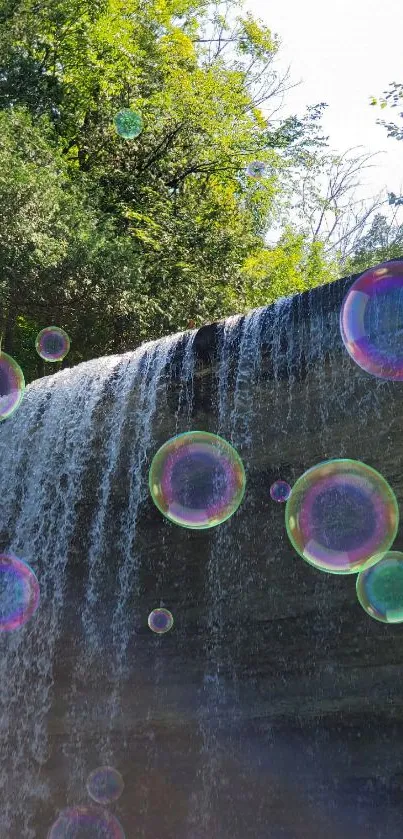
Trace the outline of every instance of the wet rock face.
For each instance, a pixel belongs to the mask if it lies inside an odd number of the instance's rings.
[[[292,483],[318,460],[347,456],[373,465],[390,481],[400,503],[403,497],[400,447],[403,386],[373,379],[355,366],[345,351],[339,334],[338,314],[351,277],[240,319],[200,329],[193,337],[141,349],[138,354],[89,363],[32,385],[18,417],[0,429],[0,546],[11,547],[33,565],[41,584],[42,599],[37,618],[19,639],[2,639],[1,729],[3,754],[1,838],[45,836],[59,809],[88,801],[84,783],[90,771],[108,762],[123,774],[126,790],[113,808],[130,837],[173,839],[306,839],[325,835],[332,839],[401,838],[402,797],[400,792],[402,700],[399,677],[403,657],[402,628],[373,622],[355,601],[355,576],[337,577],[317,572],[294,553],[284,527],[284,506],[271,501],[269,487],[278,477]],[[175,433],[192,429],[205,429],[231,440],[245,463],[248,490],[239,511],[221,526],[204,532],[190,532],[165,521],[151,500],[147,485],[148,468],[158,447]],[[148,612],[163,605],[174,613],[174,629],[161,638],[152,634],[147,625]],[[394,548],[403,549],[400,531]]]

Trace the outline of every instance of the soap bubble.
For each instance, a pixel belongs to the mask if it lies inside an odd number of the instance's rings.
[[[124,787],[124,782],[120,773],[114,768],[107,766],[102,766],[91,772],[87,780],[87,790],[91,798],[99,804],[108,804],[117,800],[122,794]]]
[[[154,632],[158,634],[162,634],[168,632],[172,628],[173,624],[173,617],[170,611],[164,608],[157,608],[151,612],[148,618],[148,625],[150,629]]]
[[[254,161],[249,163],[246,169],[247,175],[254,178],[259,178],[263,176],[266,170],[266,166],[264,162],[260,161]]]
[[[36,338],[35,346],[38,353],[42,359],[51,362],[61,361],[68,354],[70,347],[70,341],[69,337],[65,331],[59,327],[55,326],[49,326],[39,332]]]
[[[380,265],[363,273],[352,285],[343,302],[340,315],[340,326],[342,339],[351,358],[365,371],[377,377],[390,380],[403,381],[403,261],[394,261]]]
[[[355,573],[372,563],[372,558],[389,550],[396,536],[399,518],[398,505],[391,487],[379,473],[362,462],[346,459],[335,459],[320,463],[306,471],[295,483],[287,503],[285,513],[288,536],[295,549],[307,562],[324,571],[337,574]]]
[[[114,119],[116,130],[119,135],[125,139],[133,139],[139,136],[143,129],[143,120],[139,113],[129,108],[124,108],[117,113]]]
[[[19,365],[13,358],[0,350],[0,421],[8,418],[19,406],[23,397],[25,389],[25,382],[23,373]]]
[[[114,816],[103,809],[90,806],[79,806],[66,809],[61,813],[56,821],[51,828],[48,834],[48,839],[125,839],[125,834],[118,820]]]
[[[358,600],[365,611],[372,617],[381,622],[392,624],[403,622],[403,553],[398,551],[389,551],[372,565],[358,574],[356,586]]]
[[[289,484],[285,481],[281,480],[276,480],[270,488],[270,495],[272,499],[277,502],[283,502],[287,501],[291,493],[291,488]]]
[[[35,574],[26,562],[10,554],[0,553],[0,632],[12,631],[18,629],[29,621],[38,608],[40,595],[39,584]]]
[[[238,454],[230,444],[219,436],[202,431],[193,431],[178,435],[167,441],[156,454],[152,462],[149,475],[149,487],[154,502],[160,511],[171,521],[184,527],[195,529],[206,529],[220,524],[230,517],[238,508],[243,498],[245,490],[245,474],[242,462]]]

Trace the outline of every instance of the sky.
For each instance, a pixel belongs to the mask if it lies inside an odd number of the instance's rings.
[[[290,67],[290,82],[303,82],[285,94],[284,107],[275,117],[284,117],[291,113],[304,114],[306,106],[324,102],[328,104],[321,119],[325,135],[329,135],[329,147],[336,152],[343,152],[354,146],[363,146],[356,153],[384,151],[370,162],[378,164],[364,174],[365,182],[356,197],[363,198],[377,195],[384,187],[397,194],[403,194],[403,142],[388,138],[386,128],[375,123],[378,118],[394,122],[399,109],[381,109],[369,106],[370,96],[380,97],[392,81],[403,82],[402,36],[403,24],[403,3],[399,0],[341,0],[331,3],[319,0],[247,0],[245,7],[262,20],[282,41],[275,67],[281,72]]]

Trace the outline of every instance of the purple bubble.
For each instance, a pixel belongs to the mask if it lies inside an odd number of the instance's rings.
[[[169,631],[172,627],[174,622],[173,617],[170,611],[164,608],[157,608],[151,612],[148,618],[148,627],[154,632],[158,634],[162,634]]]
[[[149,488],[155,504],[168,519],[181,526],[196,529],[205,529],[218,525],[233,515],[242,501],[245,489],[245,475],[242,462],[238,454],[230,444],[219,436],[201,431],[194,431],[179,435],[169,440],[159,449],[152,462],[149,475]]]
[[[69,337],[65,331],[59,327],[55,326],[50,326],[42,330],[37,336],[35,346],[40,357],[47,361],[52,362],[61,361],[68,354],[70,347],[70,341]]]
[[[270,495],[272,499],[277,502],[286,502],[291,494],[291,487],[286,481],[280,480],[275,481],[270,488]]]
[[[260,161],[254,161],[249,163],[246,170],[247,175],[253,178],[259,178],[263,176],[266,170],[266,166],[264,162]]]
[[[340,315],[341,336],[348,353],[358,366],[374,376],[388,380],[403,381],[403,261],[396,261],[379,265],[362,274],[352,285],[343,302]]]
[[[39,583],[33,571],[26,562],[12,555],[1,553],[0,558],[0,632],[9,632],[20,628],[30,620],[38,608],[40,596]]]
[[[120,773],[115,769],[109,766],[102,766],[91,772],[87,780],[87,790],[91,798],[99,804],[108,804],[117,800],[122,794],[124,787],[124,782]]]
[[[388,551],[396,536],[399,518],[398,505],[392,489],[383,477],[375,470],[361,462],[347,459],[335,459],[318,464],[305,472],[294,485],[285,510],[287,533],[295,549],[306,561],[322,571],[339,574],[357,573],[369,564],[374,556]]]
[[[12,357],[1,351],[0,352],[0,420],[8,419],[19,406],[23,397],[25,389],[25,384],[23,372],[18,364]]]
[[[48,834],[48,839],[125,839],[125,834],[119,822],[114,816],[103,809],[90,806],[80,806],[66,809],[61,813],[56,821],[51,828]]]

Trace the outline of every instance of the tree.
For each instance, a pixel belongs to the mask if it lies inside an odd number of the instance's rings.
[[[8,344],[12,335],[56,320],[74,335],[71,361],[138,344],[142,340],[185,327],[191,317],[197,324],[235,312],[244,298],[246,306],[258,305],[264,294],[270,299],[279,282],[270,271],[264,283],[250,275],[254,257],[264,261],[264,238],[274,217],[276,195],[281,188],[281,175],[292,156],[324,144],[319,132],[321,105],[308,110],[307,115],[267,124],[259,105],[283,89],[271,65],[278,46],[268,30],[248,16],[237,15],[238,5],[228,2],[226,23],[218,22],[217,7],[187,0],[69,0],[0,0],[0,112],[10,147],[4,152],[5,194],[5,229],[10,231],[4,254],[3,296],[8,314]],[[117,135],[112,121],[116,111],[129,105],[141,111],[145,127],[139,138],[129,143]],[[246,163],[258,158],[267,164],[267,176],[258,183],[245,176]],[[223,37],[235,12],[235,30],[226,54]],[[20,172],[27,176],[27,160],[30,180],[25,192],[17,191]],[[221,26],[223,43],[213,47],[216,26]],[[25,134],[20,150],[17,141],[18,132]],[[203,35],[210,25],[210,44]],[[12,220],[14,201],[20,208]],[[12,271],[18,272],[18,282],[12,282]],[[43,241],[43,253],[35,242]]]
[[[379,106],[382,110],[389,106],[393,108],[403,107],[403,83],[392,82],[388,91],[384,91],[383,95],[379,100],[375,97],[371,97],[370,102],[371,106]],[[400,126],[393,122],[388,122],[378,119],[376,124],[383,125],[387,130],[387,136],[397,140],[403,140],[403,122]],[[392,192],[388,194],[389,205],[399,206],[403,205],[403,195],[399,196]],[[403,109],[398,115],[402,121],[403,119]]]
[[[368,162],[376,155],[367,153],[359,154],[351,154],[352,148],[341,154],[316,149],[310,150],[302,149],[291,158],[285,173],[286,178],[283,189],[278,196],[280,219],[292,218],[297,229],[304,233],[311,243],[321,243],[324,255],[338,260],[340,270],[344,269],[348,256],[353,252],[365,232],[372,217],[386,201],[382,193],[370,200],[357,199],[356,191],[363,173],[372,165]]]
[[[350,273],[357,273],[365,270],[372,266],[390,260],[403,258],[403,224],[396,223],[397,213],[396,209],[394,216],[391,220],[379,213],[374,218],[370,229],[366,234],[359,242],[358,245],[349,258],[346,267]]]
[[[129,237],[118,237],[110,220],[95,212],[84,192],[69,180],[66,164],[52,141],[52,131],[43,118],[40,126],[34,124],[25,109],[14,109],[0,112],[0,260],[1,330],[4,339],[3,348],[10,352],[16,347],[22,349],[26,333],[55,322],[63,325],[74,338],[73,361],[79,361],[91,347],[101,352],[109,347],[104,337],[110,333],[114,318],[121,312],[124,299],[129,300],[133,311],[138,310],[141,304],[152,309],[152,302],[148,299],[136,259],[136,251]]]
[[[283,232],[275,247],[262,247],[248,257],[242,267],[242,275],[243,281],[240,285],[239,295],[245,309],[267,305],[280,297],[303,291],[331,281],[339,277],[337,259],[326,257],[323,244],[318,241],[312,242],[302,233],[288,226]]]

